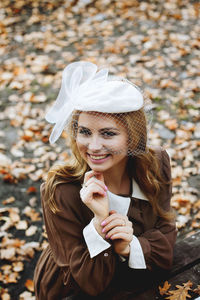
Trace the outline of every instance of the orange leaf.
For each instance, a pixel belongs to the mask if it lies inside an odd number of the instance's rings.
[[[19,275],[17,272],[13,272],[9,274],[7,274],[5,275],[5,279],[3,279],[7,282],[5,283],[17,283],[17,282]]]
[[[6,174],[3,178],[4,181],[8,183],[15,183],[16,181],[12,175],[10,174]]]
[[[16,199],[12,196],[2,201],[3,204],[5,205],[11,203],[13,203],[15,200]]]
[[[173,130],[177,129],[178,125],[177,120],[175,119],[170,119],[165,121],[165,125],[168,129]]]
[[[196,289],[193,290],[194,292],[200,295],[200,285],[198,285]]]
[[[191,298],[191,297],[188,293],[189,290],[191,290],[192,282],[190,281],[186,282],[188,283],[183,283],[183,285],[179,286],[181,285],[176,285],[177,290],[172,290],[168,292],[168,296],[169,295],[166,299],[173,300],[178,300],[176,299],[185,300],[188,298],[186,297]]]
[[[27,191],[28,194],[32,193],[36,193],[37,191],[37,189],[33,186],[32,186],[28,188]]]
[[[33,140],[33,138],[32,137],[27,135],[24,135],[20,138],[27,142],[29,142]]]
[[[161,296],[162,295],[167,294],[168,291],[171,286],[172,285],[167,282],[169,281],[165,281],[164,284],[164,286],[162,287],[159,286],[159,291]]]
[[[29,279],[27,279],[25,283],[25,286],[29,291],[34,292],[34,285],[33,280]]]

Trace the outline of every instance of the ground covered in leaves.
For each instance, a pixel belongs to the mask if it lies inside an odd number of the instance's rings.
[[[152,145],[164,145],[171,157],[173,185],[172,205],[177,212],[177,225],[180,238],[200,229],[199,168],[200,124],[199,113],[200,103],[198,99],[200,82],[198,75],[199,65],[199,1],[179,0],[147,1],[125,0],[120,1],[96,0],[53,1],[21,0],[16,1],[0,0],[0,26],[1,38],[0,59],[1,63],[0,76],[0,222],[1,253],[0,294],[2,299],[35,299],[32,279],[34,267],[42,249],[47,246],[42,220],[39,195],[39,187],[52,163],[64,162],[70,154],[67,148],[66,132],[55,146],[50,146],[48,142],[51,126],[45,122],[44,117],[46,111],[57,95],[61,80],[62,70],[69,63],[81,59],[96,63],[101,67],[109,67],[112,74],[124,76],[141,87],[152,101],[154,120],[149,139]]]

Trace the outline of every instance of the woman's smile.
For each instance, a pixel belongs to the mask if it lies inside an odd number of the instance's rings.
[[[104,163],[110,156],[110,154],[91,154],[87,153],[88,156],[91,161],[91,162],[99,164]]]

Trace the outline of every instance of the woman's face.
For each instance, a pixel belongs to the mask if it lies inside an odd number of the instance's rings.
[[[102,113],[82,112],[79,117],[78,122],[78,127],[76,140],[77,146],[81,156],[87,163],[91,169],[97,172],[105,172],[115,167],[119,167],[127,163],[127,142],[128,138],[126,130],[124,126],[115,118]]]

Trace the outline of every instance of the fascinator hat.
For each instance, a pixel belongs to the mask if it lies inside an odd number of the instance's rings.
[[[108,69],[102,69],[98,71],[98,69],[96,65],[90,62],[82,61],[69,64],[63,71],[61,88],[54,104],[47,113],[45,117],[48,122],[55,124],[49,139],[51,144],[55,143],[62,133],[63,129],[67,126],[70,121],[74,111],[89,112],[105,113],[109,115],[127,113],[141,110],[144,106],[144,99],[142,94],[138,87],[127,80],[119,77],[115,77],[108,75]],[[138,124],[141,122],[138,119]]]

